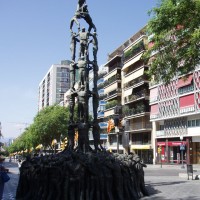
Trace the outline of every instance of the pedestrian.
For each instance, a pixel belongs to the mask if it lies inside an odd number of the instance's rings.
[[[1,200],[3,196],[4,186],[4,182],[1,176],[0,178],[0,200]],[[5,172],[6,171],[4,165],[3,167],[3,163],[5,159],[4,157],[0,156],[0,172]]]
[[[22,164],[22,160],[20,158],[18,161],[18,165],[19,173],[20,173],[21,166]]]

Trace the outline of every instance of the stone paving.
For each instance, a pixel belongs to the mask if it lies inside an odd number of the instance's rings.
[[[200,180],[192,180],[191,177],[188,181],[187,177],[181,177],[180,178],[179,173],[186,173],[186,168],[184,169],[180,169],[180,165],[176,166],[162,166],[162,168],[159,167],[161,166],[155,165],[157,166],[153,165],[152,166],[148,166],[145,170],[145,179],[145,183],[150,194],[150,196],[148,197],[143,197],[142,200],[150,200],[148,199],[157,200],[200,200]],[[196,172],[200,172],[200,166],[194,166],[194,168]]]

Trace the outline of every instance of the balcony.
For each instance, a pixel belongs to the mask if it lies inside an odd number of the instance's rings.
[[[102,89],[98,90],[99,97],[101,95],[104,95],[104,89]]]
[[[119,74],[117,74],[113,76],[107,80],[104,81],[104,87],[108,87],[107,86],[112,84],[113,83],[117,81],[121,81],[121,75]]]
[[[141,104],[142,105],[137,105],[137,106],[133,108],[129,108],[126,106],[123,107],[123,111],[122,111],[125,116],[125,118],[129,119],[139,117],[142,115],[146,115],[144,114],[149,113],[149,111],[146,107],[145,109],[145,105]]]
[[[178,93],[181,95],[182,94],[188,93],[194,91],[194,86],[192,85],[188,85],[190,86],[186,86],[178,89]]]
[[[125,127],[125,131],[130,132],[136,131],[147,130],[147,129],[150,130],[152,129],[152,123],[151,123],[145,122],[147,123],[135,123],[130,125],[126,125]]]
[[[128,96],[124,98],[125,104],[128,104],[138,100],[142,100],[140,99],[144,98],[148,99],[149,98],[149,94],[145,91],[146,92],[140,91],[142,92],[139,92],[133,95],[133,94]]]
[[[106,122],[100,122],[99,125],[101,129],[107,129],[108,123]]]
[[[116,89],[110,92],[106,95],[105,100],[109,100],[117,97],[117,96],[121,96],[122,91],[121,88],[117,88],[119,89]]]
[[[98,118],[104,118],[104,111],[99,111],[97,115]]]
[[[104,79],[102,78],[103,79],[99,79],[97,82],[97,87],[98,89],[102,89],[104,86]]]
[[[107,96],[107,94],[102,93],[100,94],[99,95],[99,99],[100,101],[104,100]]]
[[[125,90],[131,87],[135,87],[138,83],[139,86],[139,83],[144,83],[145,80],[146,82],[146,77],[143,75],[139,77],[128,82],[124,84],[124,88]]]
[[[99,106],[103,106],[107,104],[106,103],[104,100],[100,100],[99,102]]]
[[[130,49],[125,52],[124,53],[124,62],[126,62],[133,57],[141,52],[145,50],[144,42],[143,40],[141,41],[135,45],[130,48]]]
[[[165,130],[158,130],[160,131],[156,131],[156,137],[165,137],[166,135],[164,131]]]

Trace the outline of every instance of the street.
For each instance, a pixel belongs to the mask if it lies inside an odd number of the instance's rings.
[[[16,191],[19,177],[18,171],[18,167],[17,163],[11,162],[10,164],[6,158],[4,165],[5,167],[9,169],[9,171],[8,175],[10,176],[10,180],[6,183],[5,184],[4,188],[3,199],[1,200],[14,200],[15,198]]]
[[[147,168],[144,168],[145,174],[145,180],[146,186],[150,194],[150,197],[144,197],[140,200],[151,200],[149,199],[158,200],[200,200],[200,180],[192,180],[191,176],[190,179],[179,177],[179,173],[186,173],[186,168],[182,170],[180,165],[166,165],[162,166],[162,168],[158,165],[148,165]],[[19,176],[17,163],[11,162],[10,164],[7,159],[5,162],[5,167],[9,169],[9,176],[11,177],[10,181],[5,184],[3,200],[14,200],[16,192],[18,181]],[[193,168],[200,174],[200,165]]]

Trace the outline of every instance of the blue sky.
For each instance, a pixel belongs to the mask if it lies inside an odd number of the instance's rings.
[[[1,29],[0,34],[0,120],[2,124],[2,132],[5,137],[18,137],[27,125],[32,123],[34,117],[37,113],[38,103],[38,85],[52,64],[60,63],[61,60],[70,59],[70,49],[69,51],[70,38],[69,23],[75,12],[78,0],[0,0],[0,25]],[[88,8],[90,14],[97,29],[98,39],[99,44],[98,59],[99,66],[107,61],[107,54],[113,51],[146,24],[149,20],[148,11],[157,5],[158,0],[127,0],[123,1],[117,0],[87,0]]]

